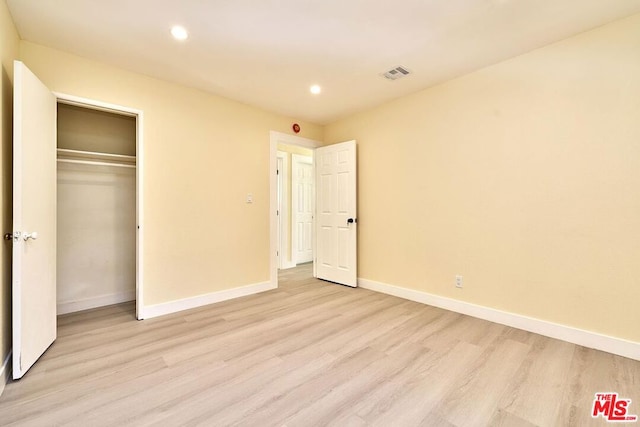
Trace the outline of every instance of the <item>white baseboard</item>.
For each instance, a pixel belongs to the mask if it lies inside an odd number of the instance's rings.
[[[278,285],[269,281],[260,283],[243,286],[202,295],[149,306],[142,307],[140,311],[140,319],[147,319],[203,306],[236,298],[250,295],[266,291],[276,289]]]
[[[3,393],[6,385],[10,378],[11,374],[11,363],[10,363],[12,355],[12,350],[9,350],[9,352],[0,368],[0,397]]]
[[[640,343],[613,337],[521,315],[423,292],[360,278],[357,283],[363,288],[391,295],[463,314],[535,333],[586,347],[604,351],[636,360],[640,360]]]
[[[136,299],[136,294],[135,290],[106,295],[78,300],[57,302],[57,313],[58,315],[70,313],[104,306],[111,305],[134,300]]]
[[[282,265],[280,268],[281,270],[293,268],[297,266],[296,263],[290,260],[283,260]]]

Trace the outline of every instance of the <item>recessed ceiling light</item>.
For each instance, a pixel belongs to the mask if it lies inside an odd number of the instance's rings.
[[[310,92],[313,94],[320,94],[321,92],[321,87],[318,85],[312,85],[310,88]]]
[[[171,32],[172,36],[177,40],[185,40],[188,38],[188,34],[187,30],[183,27],[178,25],[172,27]]]

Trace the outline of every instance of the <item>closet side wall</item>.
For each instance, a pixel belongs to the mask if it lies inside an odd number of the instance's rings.
[[[59,314],[111,304],[135,299],[136,249],[136,170],[131,168],[62,163],[58,162],[58,233],[57,298]],[[136,122],[134,118],[78,107],[58,104],[58,148],[107,153],[135,155]]]

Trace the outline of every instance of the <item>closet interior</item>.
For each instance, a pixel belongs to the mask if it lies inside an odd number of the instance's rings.
[[[136,117],[62,103],[58,103],[57,113],[57,300],[58,314],[67,313],[134,300],[136,296],[136,196],[137,191],[136,168]]]

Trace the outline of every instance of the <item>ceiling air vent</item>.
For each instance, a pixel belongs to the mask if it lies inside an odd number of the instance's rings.
[[[397,67],[383,73],[382,75],[387,79],[392,80],[396,80],[400,78],[404,77],[410,74],[410,71],[404,67],[400,66]]]

